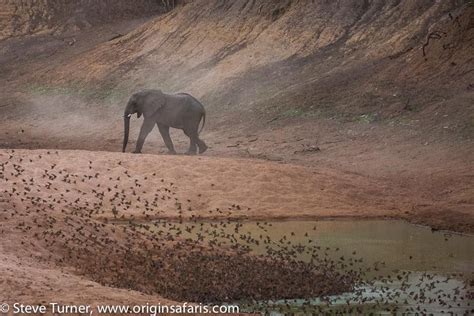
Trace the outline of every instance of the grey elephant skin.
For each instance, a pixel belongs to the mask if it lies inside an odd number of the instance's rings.
[[[198,149],[200,154],[204,153],[208,148],[204,141],[198,137],[205,125],[206,113],[203,105],[194,97],[186,93],[168,94],[164,93],[160,90],[145,90],[134,94],[131,96],[125,109],[124,118],[124,129],[123,152],[125,152],[129,137],[130,119],[133,114],[137,114],[137,118],[144,117],[143,121],[134,153],[141,153],[144,142],[147,136],[152,130],[156,124],[158,128],[166,146],[171,154],[176,154],[169,132],[170,127],[180,129],[190,138],[190,146],[186,153],[192,155],[197,153]],[[203,124],[200,131],[199,126],[202,119]]]

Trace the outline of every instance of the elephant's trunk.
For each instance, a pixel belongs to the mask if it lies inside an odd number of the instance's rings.
[[[122,152],[125,152],[127,145],[129,136],[130,122],[130,115],[125,115],[124,118],[124,135],[123,144],[123,148]]]

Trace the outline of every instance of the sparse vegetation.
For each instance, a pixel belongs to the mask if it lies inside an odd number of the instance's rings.
[[[369,124],[374,122],[376,120],[377,116],[377,114],[375,113],[366,113],[368,114],[363,114],[357,117],[356,120],[357,121],[363,123]]]

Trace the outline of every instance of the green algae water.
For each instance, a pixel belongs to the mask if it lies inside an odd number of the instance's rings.
[[[414,225],[401,221],[370,220],[366,221],[334,220],[330,221],[284,221],[234,222],[228,221],[214,222],[186,222],[180,223],[165,221],[154,222],[153,227],[163,234],[176,235],[185,238],[198,238],[212,247],[224,247],[238,244],[247,247],[251,253],[265,254],[283,249],[287,252],[293,253],[295,258],[304,261],[315,260],[314,252],[307,251],[308,247],[318,250],[318,259],[335,265],[341,270],[363,272],[360,284],[356,285],[353,292],[335,296],[308,300],[280,300],[260,302],[240,302],[247,311],[258,311],[270,315],[327,313],[340,314],[396,314],[442,314],[446,313],[463,314],[470,314],[474,308],[471,303],[474,274],[474,237],[446,232],[433,232],[430,228]]]

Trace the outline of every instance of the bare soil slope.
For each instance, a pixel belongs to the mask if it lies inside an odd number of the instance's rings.
[[[378,1],[374,2],[280,1],[192,1],[165,14],[147,19],[101,25],[76,34],[72,45],[39,36],[5,40],[0,44],[6,53],[2,65],[2,124],[0,143],[5,147],[119,150],[122,133],[121,111],[130,93],[141,88],[161,88],[166,91],[188,91],[207,104],[209,123],[203,136],[212,146],[207,155],[263,159],[328,169],[337,174],[333,179],[342,179],[348,173],[374,184],[367,192],[389,185],[393,200],[425,216],[420,222],[461,230],[472,230],[459,225],[457,212],[472,214],[472,144],[473,67],[473,8],[462,1]],[[161,139],[154,135],[149,137],[145,151],[153,153],[163,152]],[[188,141],[177,131],[173,137],[181,149]],[[20,52],[23,47],[36,53],[26,56]],[[382,213],[392,207],[387,204],[378,206]],[[346,187],[342,181],[337,189],[343,195]]]
[[[0,40],[11,37],[16,37],[24,35],[30,35],[42,33],[50,33],[58,35],[71,34],[75,31],[81,30],[108,22],[140,16],[148,16],[163,12],[163,8],[158,1],[149,0],[125,1],[113,1],[109,0],[87,1],[38,0],[36,1],[3,1],[0,4]]]

